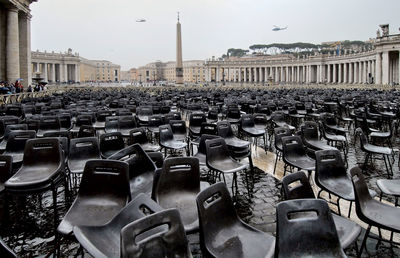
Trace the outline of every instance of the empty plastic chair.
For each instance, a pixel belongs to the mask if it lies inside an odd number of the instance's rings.
[[[177,208],[180,212],[186,233],[192,233],[198,230],[199,225],[198,222],[198,217],[196,205],[196,196],[202,189],[206,188],[209,184],[205,182],[200,182],[200,178],[199,163],[197,159],[192,157],[178,157],[166,159],[165,161],[155,189],[153,195],[156,201],[164,208]]]
[[[131,116],[120,116],[118,120],[119,130],[117,131],[121,132],[122,136],[127,138],[128,137],[130,136],[130,131],[136,127],[136,120],[134,116],[130,115]]]
[[[5,189],[4,184],[12,175],[13,170],[12,165],[12,156],[6,155],[0,155],[0,193],[4,193],[3,192]]]
[[[199,164],[202,165],[206,165],[206,146],[205,142],[208,140],[217,138],[220,136],[211,135],[207,134],[203,134],[200,139],[199,147],[197,153],[192,156],[196,158],[199,160]]]
[[[103,158],[107,158],[111,156],[111,155],[124,148],[125,146],[122,136],[123,135],[119,132],[113,132],[109,133],[101,134],[100,139],[100,149],[101,155]]]
[[[187,154],[187,143],[181,141],[176,139],[175,138],[170,125],[163,125],[159,127],[159,137],[160,145],[163,149],[164,147],[165,155],[166,156],[168,150],[175,151],[184,149]]]
[[[15,169],[20,167],[23,161],[25,147],[27,140],[31,139],[36,138],[36,132],[32,130],[22,130],[18,131],[13,131],[9,134],[6,148],[4,154],[5,155],[13,156],[12,157],[13,168]]]
[[[245,148],[249,146],[250,142],[242,140],[236,137],[233,132],[230,122],[226,121],[222,121],[217,123],[217,127],[218,135],[219,136],[225,139],[226,145],[230,147],[231,148]]]
[[[96,131],[93,126],[89,125],[81,125],[79,129],[78,136],[78,138],[95,137],[96,135]]]
[[[63,235],[70,235],[75,225],[96,226],[103,225],[110,221],[113,217],[121,211],[131,199],[128,175],[128,164],[120,161],[110,160],[91,160],[86,163],[77,197],[56,230]]]
[[[199,193],[196,199],[200,224],[200,238],[202,249],[206,255],[213,257],[244,257],[274,257],[275,238],[268,234],[260,231],[243,222],[238,216],[227,188],[225,184],[221,182],[211,186]]]
[[[28,125],[26,124],[14,124],[10,125],[7,125],[5,129],[3,140],[0,143],[0,153],[4,152],[7,144],[9,134],[13,131],[24,130],[28,130]]]
[[[139,144],[133,144],[117,152],[107,159],[125,161],[129,166],[129,173],[130,187],[132,198],[136,197],[139,193],[143,193],[151,195],[154,175],[154,173],[157,168],[152,160],[145,151],[141,148]]]
[[[336,229],[328,204],[324,200],[310,199],[300,199],[296,200],[291,200],[280,202],[277,206],[277,230],[275,256],[278,257],[347,257],[344,253],[341,247]],[[303,216],[299,217],[300,214],[305,212],[312,213],[312,216]]]
[[[296,168],[299,170],[303,170],[308,171],[309,175],[315,170],[315,161],[307,155],[306,149],[303,144],[301,138],[298,136],[287,136],[282,138],[283,154],[283,159],[285,164],[284,171],[284,176],[289,167],[290,171],[292,167]]]
[[[121,229],[130,223],[146,216],[164,210],[148,196],[144,194],[140,194],[135,198],[114,217],[111,221],[104,225],[96,226],[75,226],[73,231],[75,236],[81,245],[94,257],[121,257],[120,251],[121,245],[121,238],[120,233]]]
[[[61,131],[60,130],[60,125],[59,118],[56,116],[43,116],[41,118],[40,117],[39,128],[37,132],[37,137],[43,137],[43,134],[47,132]]]
[[[130,131],[130,135],[129,144],[133,144],[137,143],[141,145],[142,149],[146,151],[147,152],[156,152],[160,150],[162,148],[158,145],[160,144],[154,144],[150,143],[147,137],[146,133],[145,128],[136,128]]]
[[[121,233],[121,257],[152,257],[156,258],[169,257],[181,257],[188,258],[192,257],[189,246],[189,243],[184,230],[178,210],[174,209],[168,209],[170,210],[161,211],[135,221],[122,228]],[[153,229],[163,227],[166,228],[161,232]]]

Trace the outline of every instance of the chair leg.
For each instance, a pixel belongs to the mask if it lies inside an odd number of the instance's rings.
[[[348,216],[348,218],[350,218],[352,207],[353,202],[351,200],[350,202]]]
[[[276,168],[277,164],[278,158],[279,153],[277,151],[276,156],[274,167],[273,174],[275,175]]]
[[[364,236],[362,244],[360,248],[360,250],[357,257],[360,258],[362,254],[364,247],[366,248],[366,241],[368,237],[369,233],[371,229],[371,225],[369,225]]]

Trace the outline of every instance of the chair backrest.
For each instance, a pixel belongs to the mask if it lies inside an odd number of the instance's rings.
[[[163,120],[161,115],[151,115],[148,120],[148,126],[153,127],[157,127],[163,124]]]
[[[131,115],[129,116],[119,116],[118,122],[119,124],[119,128],[122,129],[132,129],[136,127],[137,126],[135,117]]]
[[[92,116],[88,115],[78,115],[76,119],[75,125],[77,126],[88,125],[92,125]]]
[[[170,119],[169,124],[172,130],[173,134],[186,134],[187,132],[186,124],[184,120],[171,120]]]
[[[81,125],[79,129],[78,136],[78,138],[91,137],[97,136],[96,135],[96,131],[93,126],[89,125]]]
[[[125,162],[129,164],[129,177],[130,179],[139,175],[146,172],[154,172],[157,167],[148,155],[142,148],[139,144],[133,144],[117,152],[109,157],[108,159],[113,160],[120,160]]]
[[[363,209],[369,205],[365,205],[372,200],[373,200],[369,192],[369,190],[364,178],[363,173],[361,168],[357,166],[358,167],[353,167],[350,171],[351,179],[353,184],[355,197],[356,211],[358,217],[362,220],[365,218]]]
[[[337,178],[343,176],[347,176],[347,171],[346,167],[339,150],[336,150],[322,150],[315,152],[316,162],[315,180],[318,186],[320,183],[319,179],[329,178],[334,179],[332,178]]]
[[[158,169],[163,167],[164,159],[163,154],[160,152],[147,152],[147,154],[151,159],[156,166],[157,168]]]
[[[199,159],[192,157],[175,157],[173,158],[169,158],[164,161],[163,168],[159,177],[156,187],[154,196],[156,201],[163,195],[168,193],[175,192],[191,192],[198,193],[200,190],[200,178]]]
[[[98,122],[105,122],[106,118],[106,117],[111,116],[112,116],[112,112],[108,110],[101,110],[96,113],[96,117]]]
[[[151,106],[138,106],[136,110],[136,114],[142,116],[149,116],[153,115],[153,110]]]
[[[339,241],[336,229],[328,204],[324,200],[312,199],[300,199],[284,201],[279,203],[276,208],[277,214],[277,228],[275,252],[275,257],[302,257],[306,256],[315,257],[345,257]],[[303,215],[307,212],[307,216]]]
[[[254,119],[254,124],[257,125],[262,125],[267,126],[268,122],[268,119],[266,114],[255,114],[253,115]]]
[[[197,196],[196,201],[198,210],[200,230],[200,234],[201,242],[206,243],[213,239],[213,235],[222,230],[220,229],[226,228],[235,223],[239,220],[236,210],[234,206],[228,190],[226,186],[222,181],[218,183],[214,184],[200,192]]]
[[[200,131],[200,135],[206,134],[213,135],[217,135],[217,125],[212,123],[202,123],[201,126]]]
[[[29,166],[39,164],[44,164],[49,165],[53,164],[58,165],[63,165],[64,163],[63,155],[59,140],[56,138],[36,138],[27,140],[25,145],[23,162],[23,166]]]
[[[173,139],[173,133],[170,125],[169,124],[167,125],[163,125],[159,126],[159,137],[160,143]]]
[[[135,128],[130,131],[130,144],[138,143],[139,144],[143,144],[148,143],[148,139],[146,133],[145,128]]]
[[[314,199],[315,197],[314,193],[307,177],[305,173],[303,172],[297,172],[289,174],[282,178],[282,185],[283,195],[285,200],[310,198]]]
[[[217,134],[223,138],[233,137],[234,136],[232,128],[230,122],[226,121],[221,121],[217,123]]]
[[[219,138],[207,140],[205,143],[206,145],[206,162],[207,166],[209,166],[220,161],[231,157],[229,155],[229,150],[223,138],[219,137]]]
[[[196,127],[200,127],[203,122],[206,122],[206,117],[204,113],[191,113],[189,119],[189,127],[195,126]]]
[[[301,127],[301,134],[304,140],[305,139],[318,139],[318,125],[316,122],[312,121],[305,121],[303,125]]]
[[[116,116],[108,116],[107,118],[106,116],[105,127],[105,131],[110,132],[114,132],[118,131],[119,127],[119,118]]]
[[[10,132],[18,130],[28,130],[28,125],[26,124],[10,124],[12,125],[7,125],[5,129],[4,135],[4,139],[7,140],[10,133]]]
[[[289,128],[285,127],[276,127],[278,128],[274,128],[274,141],[275,149],[281,150],[279,145],[283,144],[282,143],[282,138],[287,136],[291,136],[292,134]]]
[[[123,149],[125,145],[124,142],[122,135],[120,132],[109,132],[111,133],[106,133],[101,135],[100,138],[100,151],[103,152],[109,150],[119,150]]]
[[[284,159],[290,156],[301,156],[306,155],[306,150],[300,137],[300,136],[295,135],[297,136],[290,136],[282,137],[283,159],[284,157]]]
[[[70,131],[52,131],[50,132],[45,132],[43,135],[43,137],[64,137],[68,138],[69,141],[72,138],[71,133]]]
[[[42,130],[54,130],[56,131],[60,130],[60,125],[59,118],[56,116],[43,116],[40,118],[39,129]]]
[[[243,114],[241,118],[240,125],[242,128],[245,127],[253,127],[255,126],[254,117],[253,115],[249,114]]]
[[[1,183],[5,183],[12,175],[12,156],[6,155],[0,155],[0,181]]]
[[[84,138],[78,138],[72,139],[70,140],[69,155],[69,160],[80,160],[85,159],[83,160],[92,159],[99,159],[100,157],[100,150],[98,140],[96,137],[86,137]]]
[[[79,196],[93,196],[97,195],[104,196],[114,196],[118,198],[123,206],[131,200],[131,195],[128,175],[129,171],[128,164],[122,161],[93,159],[86,162],[79,190]]]
[[[60,127],[65,129],[69,129],[72,125],[71,118],[71,114],[65,113],[61,113],[63,114],[58,114],[59,121],[60,123]]]
[[[24,152],[25,146],[28,139],[31,139],[36,138],[36,132],[33,130],[17,130],[19,131],[14,131],[10,132],[7,143],[6,147],[5,152],[9,153],[18,152]]]
[[[135,221],[122,228],[121,233],[121,257],[190,257],[188,242],[180,216],[178,209],[169,209],[167,210],[158,212]],[[159,230],[154,232],[154,229],[158,229],[161,227],[165,227],[165,230],[161,234]]]
[[[219,138],[219,136],[207,134],[202,134],[200,139],[198,151],[200,153],[206,155],[206,144],[205,144],[207,140]]]

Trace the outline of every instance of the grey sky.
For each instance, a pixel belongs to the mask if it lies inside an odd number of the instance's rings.
[[[221,56],[230,47],[247,49],[252,44],[283,42],[306,42],[319,43],[324,41],[351,40],[366,40],[375,36],[379,24],[390,23],[390,34],[399,34],[400,20],[400,0],[337,0],[333,1],[319,0],[141,0],[40,0],[32,5],[32,50],[65,51],[70,48],[84,57],[91,59],[105,59],[121,65],[123,70],[143,65],[156,60],[168,61],[175,60],[176,20],[178,10],[181,14],[183,49],[183,60],[206,59],[212,56]],[[290,26],[286,31],[272,32],[273,25]],[[145,18],[146,23],[135,23],[136,19]]]

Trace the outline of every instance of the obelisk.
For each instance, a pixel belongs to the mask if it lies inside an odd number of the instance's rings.
[[[176,48],[177,46],[176,53],[176,84],[183,84],[183,72],[182,53],[182,45],[181,30],[181,26],[179,16],[179,11],[178,13],[177,32],[177,37]]]

